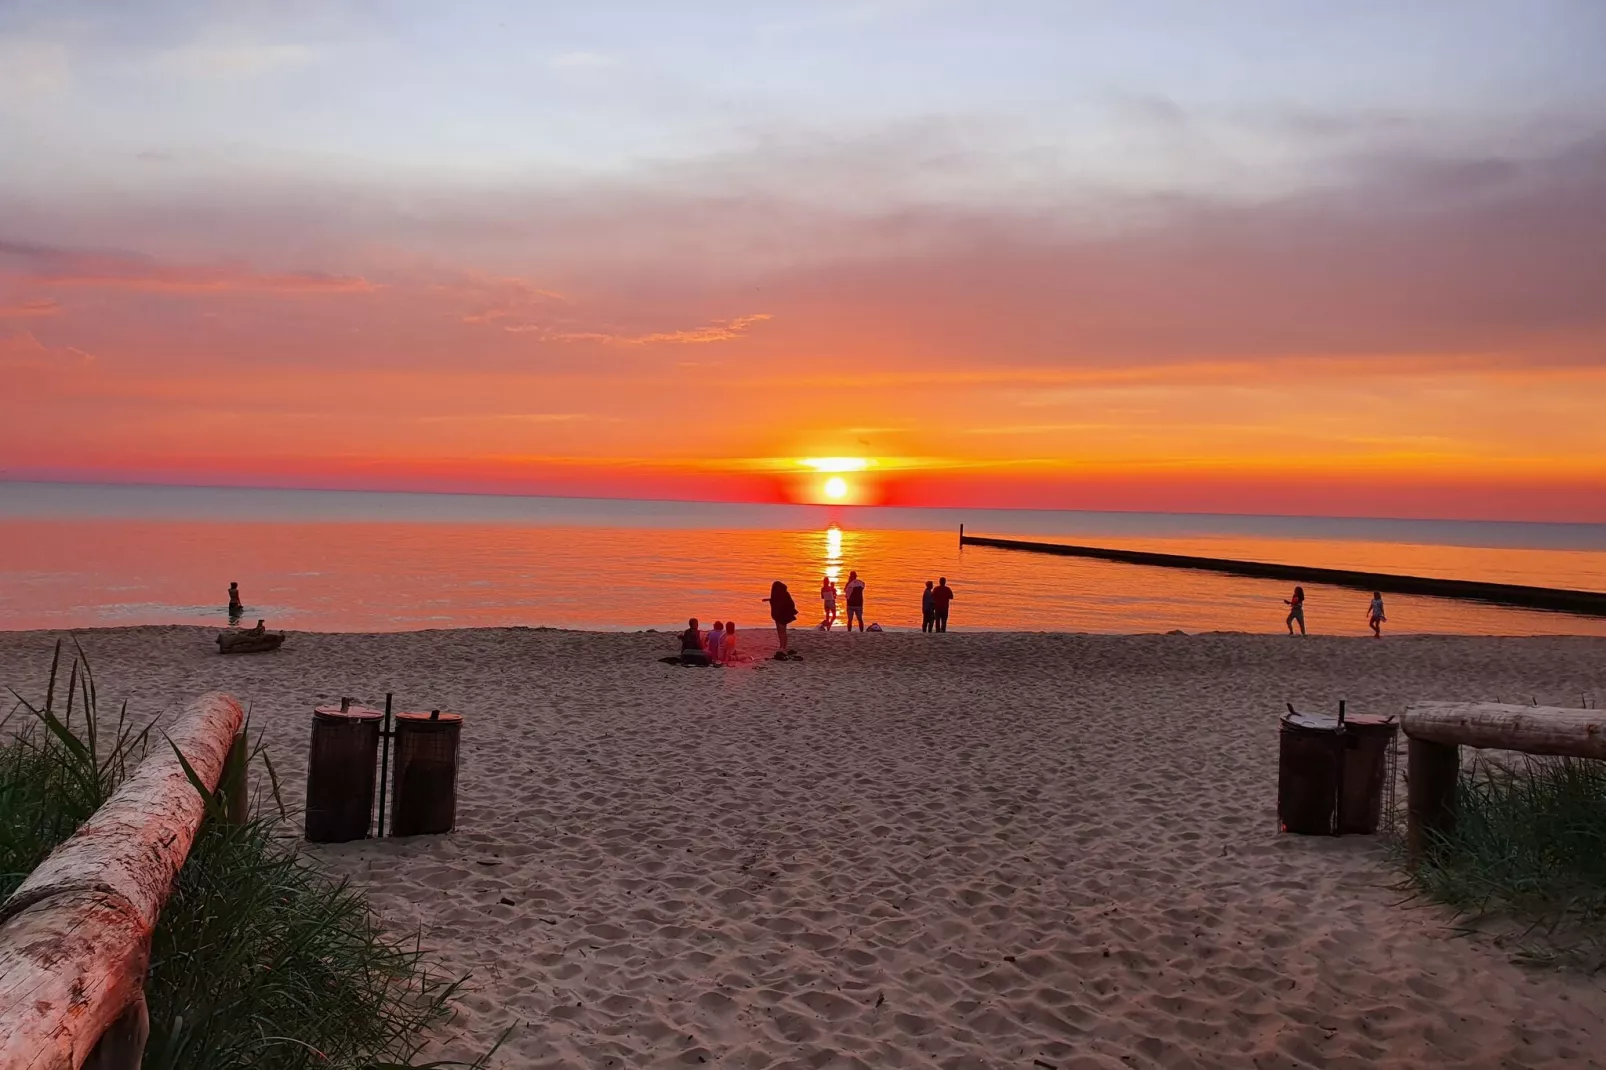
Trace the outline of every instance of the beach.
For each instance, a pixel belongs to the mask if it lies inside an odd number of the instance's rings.
[[[209,627],[158,626],[81,631],[104,709],[147,719],[204,690],[227,690],[247,702],[293,807],[302,805],[311,707],[343,697],[464,715],[457,830],[452,835],[305,847],[315,865],[359,884],[395,929],[419,932],[441,966],[472,981],[434,1053],[469,1060],[516,1026],[492,1065],[510,1067],[1489,1067],[1606,1067],[1606,984],[1517,965],[1495,938],[1458,936],[1442,908],[1408,901],[1379,837],[1300,838],[1277,832],[1277,720],[1288,702],[1303,711],[1397,714],[1413,699],[1485,699],[1569,706],[1606,699],[1606,638],[1441,636],[1091,635],[1049,633],[794,635],[802,662],[769,662],[775,638],[755,627],[741,632],[750,665],[690,670],[657,662],[676,648],[675,635],[492,628],[363,635],[294,633],[277,654],[221,658]],[[0,685],[41,694],[57,632],[0,632]]]

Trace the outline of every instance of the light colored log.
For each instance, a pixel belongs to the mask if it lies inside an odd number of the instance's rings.
[[[1606,759],[1606,711],[1472,702],[1422,702],[1409,705],[1401,718],[1402,729],[1408,737],[1449,745],[1518,751],[1534,754]]]
[[[76,1070],[84,1066],[104,1032],[121,1021],[140,996],[153,928],[205,811],[206,800],[189,781],[166,739],[172,740],[210,792],[215,789],[244,714],[235,698],[212,692],[191,702],[173,727],[111,797],[71,838],[50,854],[0,908],[0,1070]]]

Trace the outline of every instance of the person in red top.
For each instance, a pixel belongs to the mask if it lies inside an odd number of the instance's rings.
[[[1301,637],[1306,634],[1303,605],[1305,601],[1305,595],[1302,586],[1295,586],[1291,599],[1284,600],[1291,608],[1286,620],[1289,636],[1294,634],[1294,622],[1298,622]]]
[[[940,577],[938,584],[931,593],[934,617],[934,630],[940,632],[946,632],[948,621],[950,605],[955,596],[953,591],[948,587],[945,577]]]

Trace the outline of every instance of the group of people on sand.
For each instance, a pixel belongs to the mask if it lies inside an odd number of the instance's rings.
[[[737,635],[734,621],[715,621],[707,634],[702,632],[698,618],[690,618],[686,632],[681,633],[681,652],[677,660],[685,664],[727,665],[742,659],[737,648]]]
[[[1285,622],[1290,635],[1295,635],[1294,628],[1297,622],[1300,636],[1307,635],[1304,614],[1304,608],[1306,597],[1302,586],[1295,586],[1291,598],[1283,600],[1290,608]],[[1386,620],[1383,598],[1380,591],[1374,591],[1367,612],[1367,622],[1375,638],[1381,636],[1381,626]]]

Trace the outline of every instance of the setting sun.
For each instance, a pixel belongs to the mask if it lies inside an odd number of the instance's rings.
[[[845,480],[840,477],[833,477],[825,481],[823,489],[826,496],[833,499],[841,499],[847,494],[848,486]]]

